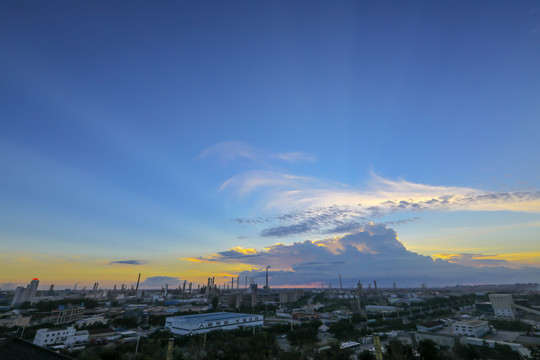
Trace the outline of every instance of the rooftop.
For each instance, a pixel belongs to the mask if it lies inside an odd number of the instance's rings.
[[[482,320],[478,320],[475,319],[471,320],[467,320],[456,323],[456,324],[461,325],[478,326],[482,325],[485,323],[487,323],[487,321]]]
[[[215,313],[209,313],[192,315],[178,316],[170,317],[167,319],[179,319],[188,321],[199,322],[211,322],[224,320],[232,318],[243,317],[248,317],[259,316],[261,315],[249,314],[238,313],[226,312],[217,312]]]

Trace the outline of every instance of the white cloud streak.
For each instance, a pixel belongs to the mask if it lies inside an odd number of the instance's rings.
[[[302,162],[314,162],[316,159],[314,155],[309,153],[303,152],[292,152],[290,153],[279,153],[270,155],[271,157],[293,163]]]
[[[241,141],[228,141],[215,144],[202,151],[197,158],[199,159],[216,158],[225,163],[240,159],[246,159],[254,163],[263,163],[272,160],[278,160],[292,163],[307,162],[314,162],[316,158],[314,155],[306,152],[298,152],[276,153],[270,154],[253,146],[247,142]]]
[[[456,211],[460,210],[479,211],[495,211],[499,210],[533,212],[540,212],[540,191],[493,192],[465,187],[437,186],[413,183],[402,179],[394,181],[372,174],[372,178],[366,188],[355,188],[340,184],[329,184],[313,178],[266,171],[250,171],[238,175],[228,180],[221,186],[221,190],[231,190],[243,196],[254,194],[261,196],[262,209],[271,212],[286,212],[282,215],[267,218],[264,222],[273,223],[269,228],[263,230],[260,235],[264,237],[277,237],[304,234],[346,233],[358,228],[372,221],[378,221],[385,216],[402,212]],[[237,219],[238,222],[250,223],[249,219]],[[398,221],[409,221],[409,218]]]

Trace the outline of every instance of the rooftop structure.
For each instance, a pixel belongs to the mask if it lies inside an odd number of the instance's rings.
[[[79,319],[83,314],[85,310],[84,305],[79,307],[67,307],[69,308],[61,307],[58,309],[52,311],[51,314],[50,321],[55,324],[60,324],[73,322]]]
[[[165,328],[174,334],[181,335],[186,335],[209,332],[215,330],[231,330],[246,326],[262,326],[265,318],[261,315],[221,312],[213,313],[170,317],[166,317]]]

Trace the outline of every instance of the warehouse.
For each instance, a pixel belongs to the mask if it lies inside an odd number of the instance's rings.
[[[470,320],[458,322],[453,324],[454,330],[454,334],[462,335],[470,337],[475,337],[479,338],[490,332],[490,328],[487,321],[479,320]]]
[[[186,335],[202,333],[217,330],[233,330],[242,327],[262,326],[265,318],[261,315],[221,312],[213,313],[182,316],[166,317],[165,328],[177,335]]]

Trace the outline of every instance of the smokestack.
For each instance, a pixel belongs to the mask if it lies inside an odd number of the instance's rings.
[[[237,290],[239,290],[239,288],[240,276],[238,276],[237,281]]]
[[[266,284],[265,289],[269,289],[268,276],[268,269],[272,266],[267,266],[266,269]]]
[[[141,273],[139,273],[138,278],[138,279],[135,292],[136,292],[137,295],[138,291],[140,281]]]
[[[342,281],[341,274],[339,274],[340,288],[341,290],[342,288]]]
[[[375,279],[374,281],[374,287],[376,293],[377,291],[377,283]]]

